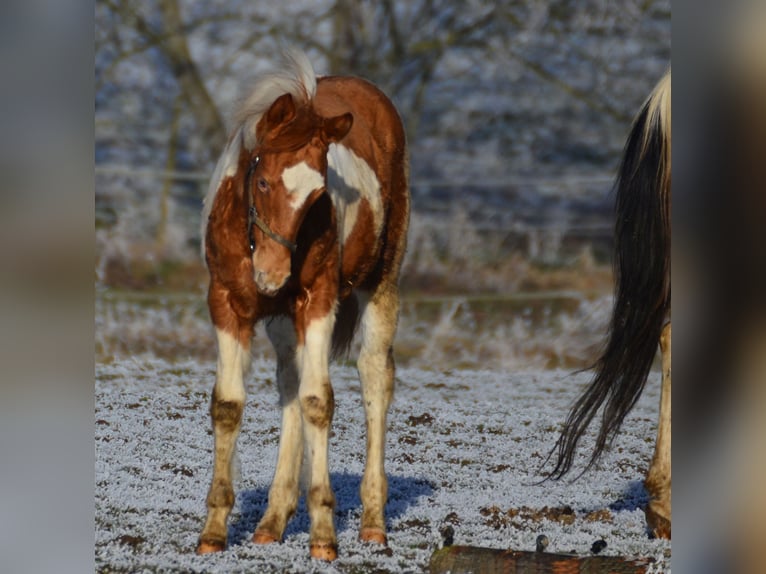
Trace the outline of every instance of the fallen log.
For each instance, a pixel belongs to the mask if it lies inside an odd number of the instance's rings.
[[[572,554],[560,554],[496,549],[470,546],[447,546],[433,553],[428,567],[431,574],[500,574],[645,574],[652,559],[633,560],[620,557],[604,556],[579,556]]]

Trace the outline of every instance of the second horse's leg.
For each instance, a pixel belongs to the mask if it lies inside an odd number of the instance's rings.
[[[671,325],[669,322],[663,329],[660,340],[662,359],[662,382],[660,408],[657,439],[654,456],[645,481],[646,488],[651,498],[645,512],[648,526],[655,536],[663,538],[671,538]]]

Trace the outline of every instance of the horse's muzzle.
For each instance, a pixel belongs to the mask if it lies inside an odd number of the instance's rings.
[[[286,283],[290,276],[289,272],[285,274],[274,273],[256,269],[254,273],[254,278],[258,291],[263,294],[269,296],[274,296]]]

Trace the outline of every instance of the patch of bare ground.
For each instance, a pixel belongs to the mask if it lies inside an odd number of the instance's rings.
[[[580,517],[570,505],[559,507],[553,507],[545,506],[541,508],[532,508],[525,506],[503,510],[497,506],[484,507],[478,512],[485,517],[485,524],[495,529],[511,527],[518,529],[528,529],[531,524],[538,525],[544,521],[551,521],[566,525],[572,525],[578,517],[588,522],[595,522],[612,523],[613,517],[609,510],[605,509],[582,513]]]

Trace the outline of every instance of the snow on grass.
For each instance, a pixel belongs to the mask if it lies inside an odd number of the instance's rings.
[[[138,355],[96,364],[96,532],[95,548],[97,571],[272,572],[409,572],[426,570],[431,553],[442,545],[441,527],[453,526],[455,543],[533,551],[538,534],[546,534],[551,542],[546,551],[588,554],[594,541],[603,538],[608,544],[602,554],[654,558],[657,571],[670,571],[670,542],[648,539],[642,508],[648,498],[641,483],[652,454],[659,397],[658,375],[653,373],[646,390],[602,464],[578,480],[540,483],[539,468],[553,444],[568,408],[589,378],[557,370],[536,372],[398,369],[396,394],[389,416],[386,465],[389,480],[388,549],[359,543],[357,538],[361,509],[358,492],[364,463],[364,416],[355,368],[334,365],[331,374],[337,404],[330,450],[330,473],[337,501],[338,560],[330,565],[308,559],[308,518],[304,501],[288,526],[283,544],[255,547],[249,539],[264,510],[277,453],[280,420],[273,361],[256,358],[248,384],[248,398],[238,445],[241,477],[235,485],[236,503],[229,521],[229,548],[223,553],[198,557],[193,552],[205,518],[205,499],[211,474],[213,442],[208,412],[209,396],[214,378],[214,362],[174,361]],[[586,443],[578,460],[581,469],[587,455]]]

